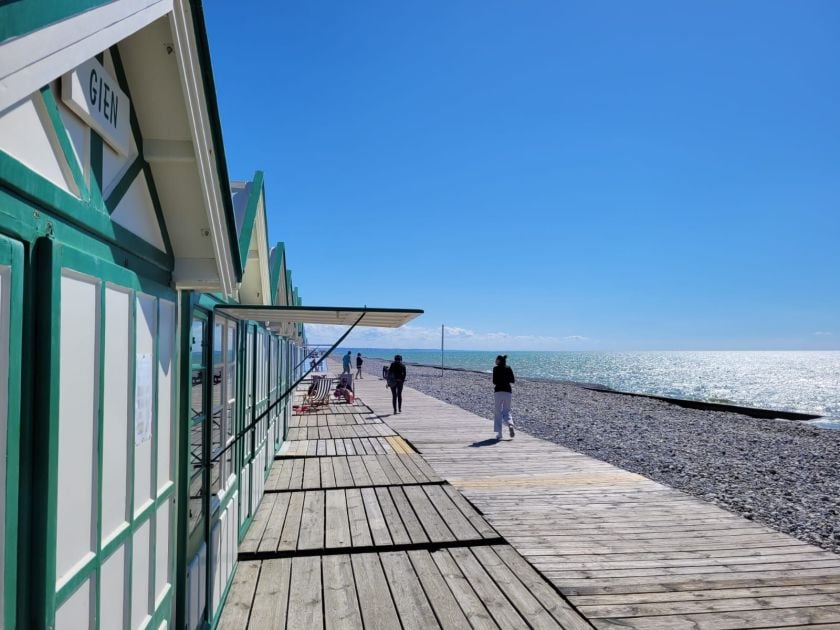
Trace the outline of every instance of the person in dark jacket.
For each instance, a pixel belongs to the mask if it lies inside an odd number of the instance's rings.
[[[396,355],[393,361],[388,369],[387,386],[391,388],[393,408],[394,414],[401,413],[402,401],[402,394],[404,383],[406,379],[406,368],[402,361],[401,355]]]
[[[495,405],[494,426],[497,441],[502,439],[502,426],[503,422],[508,426],[510,438],[514,438],[515,433],[514,422],[511,415],[511,407],[512,391],[511,384],[515,382],[513,370],[506,363],[507,355],[498,355],[493,370],[493,378]]]

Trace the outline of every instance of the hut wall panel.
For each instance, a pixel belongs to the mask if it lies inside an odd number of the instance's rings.
[[[174,398],[175,340],[176,308],[174,303],[160,299],[159,306],[160,315],[158,339],[159,356],[158,363],[158,372],[157,461],[157,486],[159,494],[164,491],[173,479],[174,446],[173,431],[174,426],[172,421]]]
[[[75,630],[90,627],[91,623],[91,606],[93,597],[93,585],[92,578],[85,581],[56,611],[55,630]]]
[[[140,425],[148,420],[141,417],[144,413],[142,383],[152,383],[154,367],[154,340],[156,332],[156,324],[157,312],[155,299],[146,295],[138,294],[136,300],[135,396],[134,481],[134,509],[135,515],[147,507],[152,499],[152,469],[153,443],[151,432],[144,432]]]
[[[61,277],[60,350],[60,368],[57,497],[57,524],[56,575],[58,583],[95,550],[94,531],[96,502],[94,498],[96,449],[98,441],[97,428],[98,394],[97,390],[99,321],[97,305],[100,287],[96,280],[66,271]]]
[[[173,507],[174,499],[170,499],[159,508],[156,514],[155,543],[155,583],[154,598],[156,607],[171,584],[171,553],[172,547],[171,540]]]
[[[103,440],[102,525],[103,539],[108,540],[126,523],[127,509],[126,489],[128,480],[129,393],[131,370],[129,360],[130,347],[129,343],[131,326],[130,316],[131,296],[129,291],[107,285],[106,289],[105,326],[105,343],[103,381]]]
[[[122,545],[104,561],[101,571],[100,614],[100,628],[119,628],[124,626],[127,588],[126,579],[126,547]]]
[[[146,520],[135,532],[133,538],[132,569],[131,596],[131,628],[138,628],[151,611],[149,600],[149,586],[151,563],[151,520]]]

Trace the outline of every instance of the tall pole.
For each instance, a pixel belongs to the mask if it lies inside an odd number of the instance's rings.
[[[441,328],[441,377],[443,377],[444,371],[444,326],[442,323]]]

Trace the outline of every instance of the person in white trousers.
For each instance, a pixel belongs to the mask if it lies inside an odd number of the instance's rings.
[[[511,384],[515,382],[514,372],[506,363],[507,355],[498,355],[495,361],[495,366],[493,370],[493,378],[495,405],[494,426],[497,441],[502,439],[502,428],[503,422],[508,426],[509,434],[512,439],[515,435],[514,422],[511,415],[511,407],[512,391]]]

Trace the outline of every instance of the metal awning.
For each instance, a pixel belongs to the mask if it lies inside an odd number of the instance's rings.
[[[289,323],[321,324],[398,328],[425,312],[419,309],[371,308],[367,307],[295,306],[240,305],[217,305],[214,310],[219,313],[236,319],[263,322],[272,327]]]

